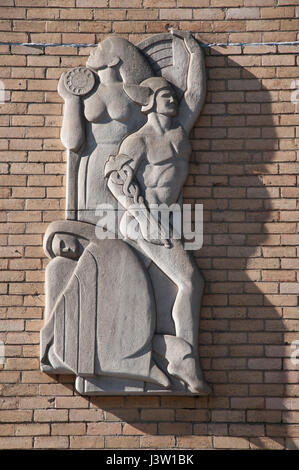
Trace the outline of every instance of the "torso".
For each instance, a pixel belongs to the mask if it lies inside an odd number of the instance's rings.
[[[93,212],[99,203],[108,203],[112,205],[117,203],[115,199],[106,186],[105,182],[104,171],[105,164],[110,155],[116,155],[121,142],[129,133],[134,132],[138,129],[137,125],[140,120],[140,114],[142,125],[144,122],[144,117],[141,112],[139,107],[132,102],[126,94],[123,88],[123,84],[120,82],[105,86],[101,83],[93,94],[84,100],[84,114],[86,121],[86,143],[80,154],[87,158],[81,158],[80,167],[80,181],[85,182],[79,185],[78,205],[82,209],[86,209],[89,217],[94,217]]]
[[[118,145],[125,136],[135,130],[143,124],[145,120],[144,116],[140,111],[140,107],[131,101],[124,91],[122,83],[114,83],[108,86],[100,84],[94,94],[84,101],[84,114],[86,119],[89,124],[90,130],[89,135],[91,134],[97,144],[114,143]],[[137,125],[141,121],[141,124]]]
[[[142,132],[146,150],[146,159],[141,164],[137,173],[137,176],[141,183],[148,203],[164,203],[171,204],[177,202],[180,193],[188,173],[188,163],[191,150],[191,146],[187,135],[183,128],[178,124],[176,125],[163,134],[159,135],[147,132],[145,125]]]

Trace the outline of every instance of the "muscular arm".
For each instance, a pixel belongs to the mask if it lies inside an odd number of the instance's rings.
[[[189,54],[189,64],[187,80],[187,88],[181,101],[179,112],[179,119],[186,132],[189,133],[194,125],[204,104],[206,89],[206,85],[205,68],[203,51],[197,42],[190,34],[179,32],[172,33],[184,39],[185,46]]]
[[[64,146],[69,150],[74,152],[78,152],[80,148],[83,144],[85,140],[85,136],[84,119],[83,113],[82,104],[80,97],[72,94],[65,88],[64,83],[64,74],[61,75],[58,86],[58,91],[60,95],[65,101],[64,107],[64,111],[62,127],[61,132],[61,140]]]
[[[68,149],[74,152],[78,152],[84,142],[85,138],[82,104],[79,96],[74,95],[70,98],[65,100],[63,121],[62,125],[61,134],[61,140],[64,146]]]

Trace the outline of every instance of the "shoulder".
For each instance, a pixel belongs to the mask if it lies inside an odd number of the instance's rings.
[[[139,153],[137,154],[143,153],[145,147],[145,143],[144,136],[140,131],[137,131],[137,132],[126,137],[122,142],[120,148],[120,153],[124,153],[129,152],[130,154],[135,153]]]

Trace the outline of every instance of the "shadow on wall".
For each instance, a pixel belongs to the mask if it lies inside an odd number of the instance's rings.
[[[280,191],[280,185],[294,184],[279,173],[279,163],[293,158],[285,145],[281,145],[276,133],[279,117],[272,112],[280,98],[279,90],[269,91],[263,87],[262,79],[275,78],[276,67],[259,67],[262,55],[244,54],[240,52],[233,56],[223,55],[229,52],[207,50],[208,89],[207,100],[201,117],[193,131],[192,142],[194,150],[184,194],[186,202],[204,203],[204,247],[196,253],[198,264],[206,281],[200,327],[200,355],[206,377],[213,390],[211,397],[90,397],[90,406],[104,409],[104,420],[121,426],[118,430],[124,435],[141,439],[140,447],[185,447],[189,448],[234,447],[233,437],[240,438],[238,446],[245,448],[282,448],[285,437],[289,448],[296,445],[292,438],[299,437],[298,427],[291,425],[293,416],[283,414],[288,396],[296,396],[296,373],[287,368],[296,369],[287,358],[292,353],[289,344],[294,338],[293,333],[285,333],[288,322],[283,320],[283,314],[289,318],[295,317],[297,295],[281,295],[278,280],[284,280],[280,262],[281,257],[296,257],[296,248],[283,246],[280,234],[294,233],[296,224],[282,222],[279,211],[286,207]]]
[[[283,295],[278,282],[289,281],[290,271],[282,271],[281,258],[296,257],[296,247],[286,247],[283,234],[296,233],[296,223],[285,223],[280,211],[291,207],[283,188],[296,184],[296,179],[285,174],[284,162],[296,160],[293,143],[288,137],[295,137],[293,128],[281,128],[278,113],[282,112],[284,101],[289,100],[289,92],[280,92],[278,83],[269,83],[277,76],[275,67],[259,67],[264,56],[241,55],[228,57],[218,54],[207,57],[210,68],[209,93],[201,127],[195,130],[195,136],[205,140],[194,158],[200,173],[196,178],[203,194],[199,196],[203,202],[206,216],[204,228],[206,243],[198,255],[198,261],[207,282],[201,325],[200,347],[208,381],[213,383],[213,396],[209,398],[207,406],[210,411],[211,428],[217,434],[242,437],[251,442],[250,446],[279,448],[287,437],[287,447],[296,446],[291,437],[298,437],[298,428],[289,424],[298,417],[283,412],[290,402],[287,397],[296,396],[296,386],[288,385],[298,381],[298,372],[289,359],[292,351],[289,345],[295,334],[286,331],[293,325],[286,319],[295,317],[298,301],[297,295]],[[287,102],[288,112],[295,112],[292,104]]]

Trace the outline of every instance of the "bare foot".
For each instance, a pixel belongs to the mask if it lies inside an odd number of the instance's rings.
[[[204,381],[199,380],[196,386],[196,387],[189,385],[188,386],[189,391],[192,393],[200,395],[208,395],[211,393],[211,389],[208,384]]]
[[[182,360],[183,361],[171,362],[169,364],[167,370],[170,374],[176,377],[185,382],[190,392],[202,395],[206,395],[210,393],[211,389],[205,381],[197,375],[196,366],[194,358],[190,357]]]
[[[158,367],[155,363],[154,363],[151,368],[150,372],[150,376],[153,382],[163,386],[163,387],[168,388],[170,387],[170,382],[168,378]]]

